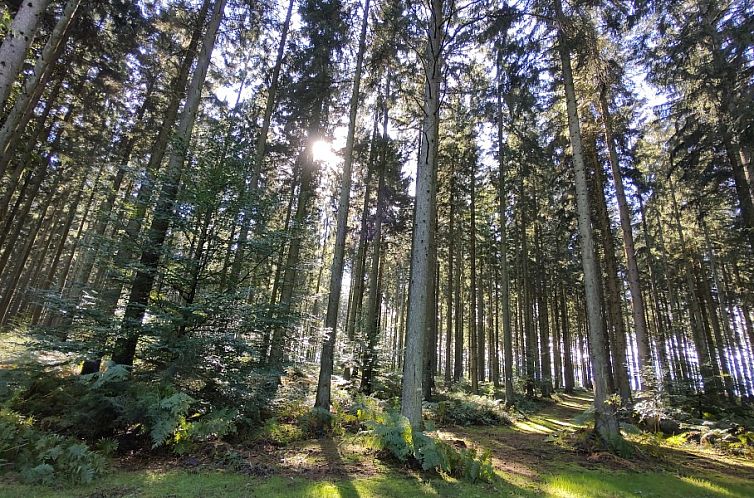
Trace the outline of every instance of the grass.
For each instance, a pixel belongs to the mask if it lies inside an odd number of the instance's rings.
[[[708,475],[701,477],[684,476],[661,472],[610,472],[603,470],[588,470],[578,466],[567,466],[551,474],[542,475],[539,479],[521,483],[517,486],[503,479],[495,485],[483,484],[470,484],[450,479],[423,479],[417,476],[391,472],[368,478],[343,478],[318,481],[299,477],[282,477],[258,478],[217,471],[196,473],[181,470],[124,472],[114,473],[91,485],[52,489],[47,487],[4,483],[0,486],[0,498],[32,497],[41,498],[101,498],[225,497],[356,498],[394,498],[428,496],[478,498],[506,496],[568,498],[590,497],[601,498],[635,497],[681,498],[708,497],[745,498],[754,496],[754,487],[750,481],[736,478]]]

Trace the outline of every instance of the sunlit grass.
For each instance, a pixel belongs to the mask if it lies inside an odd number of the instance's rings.
[[[583,497],[606,498],[632,497],[636,496],[664,498],[726,497],[744,498],[752,496],[753,487],[751,483],[741,479],[706,476],[705,478],[679,476],[663,472],[638,473],[599,471],[575,469],[546,477],[542,489],[543,495],[560,498],[579,498]]]

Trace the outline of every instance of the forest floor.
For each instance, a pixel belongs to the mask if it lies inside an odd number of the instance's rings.
[[[298,441],[283,447],[263,444],[244,448],[231,448],[236,461],[222,466],[201,455],[178,457],[138,457],[116,460],[109,475],[89,485],[54,489],[0,480],[0,497],[74,497],[78,498],[177,497],[339,497],[346,498],[438,496],[473,498],[498,496],[595,497],[754,497],[754,462],[721,454],[697,445],[670,446],[650,435],[633,437],[640,456],[629,461],[604,453],[582,455],[566,444],[561,436],[579,429],[578,417],[592,401],[587,393],[571,395],[558,394],[537,413],[524,415],[510,427],[493,426],[445,427],[435,432],[437,436],[457,446],[490,449],[498,479],[493,483],[470,483],[425,474],[384,461],[357,436]]]

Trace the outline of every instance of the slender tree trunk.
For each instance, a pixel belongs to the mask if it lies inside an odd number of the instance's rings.
[[[472,393],[478,394],[479,370],[478,327],[477,317],[478,313],[477,304],[477,292],[476,239],[476,195],[475,191],[476,177],[476,165],[473,161],[469,166],[470,170],[469,183],[470,181],[470,214],[469,237],[470,281],[469,330],[469,355],[471,386]]]
[[[122,327],[123,336],[116,341],[112,359],[114,363],[132,366],[142,324],[149,298],[157,273],[161,253],[173,215],[173,210],[181,180],[182,169],[185,163],[202,91],[225,5],[227,0],[217,0],[213,8],[210,23],[205,34],[195,70],[190,83],[178,127],[176,132],[178,143],[171,152],[165,179],[152,222],[147,235],[147,241],[141,257],[141,266],[134,278],[130,296],[123,320]]]
[[[502,50],[498,53],[497,66],[498,83],[497,88],[497,107],[498,115],[497,119],[498,159],[498,212],[500,236],[499,248],[500,252],[499,262],[501,271],[501,297],[504,359],[504,369],[503,376],[504,380],[506,405],[511,406],[514,400],[513,379],[513,358],[510,301],[510,279],[508,261],[508,250],[507,219],[506,212],[508,191],[507,193],[504,147],[504,133],[502,93]]]
[[[373,377],[377,362],[378,324],[378,313],[380,298],[378,291],[378,277],[382,270],[380,263],[382,248],[382,224],[386,208],[385,203],[386,185],[387,151],[388,143],[387,132],[388,118],[387,99],[386,97],[383,120],[382,158],[378,161],[379,169],[378,173],[377,202],[373,232],[372,255],[371,266],[369,274],[369,292],[367,300],[366,329],[366,337],[367,343],[363,363],[363,374],[361,384],[361,390],[369,394],[372,392]]]
[[[605,195],[605,183],[604,172],[597,156],[596,137],[592,135],[595,140],[589,142],[588,153],[591,160],[587,162],[592,172],[592,197],[594,201],[594,216],[604,255],[605,274],[605,299],[607,306],[607,316],[609,325],[610,349],[614,382],[620,396],[622,405],[627,407],[631,402],[631,394],[626,356],[627,350],[627,338],[626,329],[621,308],[622,295],[612,231],[612,225],[609,215]]]
[[[276,60],[272,72],[266,100],[262,123],[255,145],[249,184],[248,189],[244,189],[240,196],[242,205],[242,217],[237,246],[237,250],[231,268],[229,287],[233,288],[238,281],[239,276],[251,225],[250,212],[250,200],[246,198],[249,193],[253,196],[258,195],[258,190],[262,167],[266,153],[267,140],[273,112],[277,103],[277,96],[279,85],[279,77],[285,53],[286,44],[291,22],[294,0],[289,0],[286,17],[281,30],[280,40],[277,49]]]
[[[694,277],[694,270],[687,257],[683,257],[683,262],[688,294],[689,312],[693,339],[695,346],[697,358],[697,362],[702,380],[705,394],[715,395],[719,393],[721,386],[719,380],[715,376],[715,362],[709,349],[704,328],[701,305],[698,299],[698,294]],[[669,177],[668,182],[673,212],[674,226],[682,248],[688,248],[683,232],[673,179]],[[676,296],[676,304],[680,300]]]
[[[366,36],[368,27],[370,0],[364,0],[363,15],[349,113],[349,125],[347,134],[337,219],[335,244],[331,269],[328,303],[324,326],[327,334],[322,347],[322,353],[315,406],[328,410],[330,406],[330,388],[334,357],[334,352],[344,264],[344,259],[352,178],[353,148],[357,115],[360,97],[360,88],[364,54],[366,50]],[[372,272],[376,272],[379,261],[379,235],[376,235],[375,249],[377,262],[373,262]],[[378,188],[378,205],[377,224],[381,226],[381,219],[379,198],[382,193]],[[384,185],[384,162],[387,158],[383,156],[383,161],[380,180]],[[390,93],[388,88],[385,97],[386,103]],[[384,119],[387,124],[387,103]],[[372,331],[373,324],[368,320],[368,326]],[[370,314],[375,304],[370,302]],[[383,140],[387,139],[385,126]],[[371,391],[370,383],[367,391]],[[373,301],[377,301],[376,294]],[[370,300],[372,297],[370,288]]]
[[[565,291],[561,285],[559,291],[561,322],[563,342],[563,362],[564,374],[563,372],[564,392],[567,394],[572,394],[575,386],[574,379],[574,369],[571,345],[572,341],[570,334],[569,319],[568,315],[567,302],[565,296]]]
[[[450,385],[453,376],[451,366],[453,357],[452,352],[453,336],[454,332],[453,325],[454,277],[455,227],[455,175],[451,172],[450,187],[449,214],[448,247],[446,297],[446,343],[445,366],[445,374],[444,378],[446,386]]]
[[[463,261],[461,243],[460,237],[454,245],[456,250],[455,259],[456,263],[455,278],[454,311],[455,315],[454,346],[454,357],[453,382],[459,382],[463,376],[464,317],[463,302],[463,283],[465,279],[463,268]],[[454,174],[451,180],[455,186],[456,179]],[[455,232],[458,237],[462,231],[462,228]]]
[[[545,269],[542,256],[541,241],[541,234],[539,226],[539,220],[535,224],[536,255],[537,261],[537,312],[539,329],[540,351],[540,366],[542,374],[540,385],[543,397],[550,397],[552,392],[552,377],[550,343],[550,330],[548,312],[547,292],[545,280]]]
[[[113,259],[112,267],[103,264],[100,271],[104,274],[96,276],[95,281],[105,280],[108,287],[102,292],[102,300],[106,311],[113,312],[122,293],[125,283],[118,278],[118,272],[130,262],[134,255],[141,230],[150,202],[155,184],[155,177],[167,152],[181,104],[186,94],[186,87],[202,36],[203,29],[206,23],[207,13],[212,4],[210,0],[204,0],[192,32],[189,44],[184,54],[177,74],[171,83],[170,97],[159,132],[151,149],[148,163],[145,170],[145,177],[142,181],[136,196],[134,210],[126,225],[125,234]]]
[[[361,211],[360,228],[355,260],[355,268],[351,277],[352,296],[347,315],[346,328],[346,333],[349,344],[349,349],[353,349],[356,336],[356,327],[361,311],[363,300],[368,230],[368,217],[371,200],[372,180],[378,149],[378,137],[379,112],[375,112],[368,159],[366,167],[367,169],[364,182],[364,195],[363,206]],[[344,370],[344,377],[348,379],[352,374],[352,367],[349,363]]]
[[[652,360],[650,350],[644,306],[641,290],[640,276],[637,262],[631,218],[623,184],[613,131],[612,119],[610,114],[606,88],[603,86],[600,92],[600,106],[603,122],[606,141],[615,189],[623,240],[624,252],[627,264],[627,276],[631,298],[632,313],[634,324],[634,331],[637,341],[640,379],[644,382],[644,377],[655,373],[650,372]]]

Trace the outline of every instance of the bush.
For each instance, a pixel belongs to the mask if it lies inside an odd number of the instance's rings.
[[[105,459],[82,443],[53,433],[45,433],[32,426],[32,420],[11,411],[3,409],[0,413],[0,464],[18,472],[24,481],[31,483],[51,484],[61,481],[79,484],[89,483],[104,472],[106,464]]]
[[[222,437],[234,432],[238,414],[232,409],[203,410],[197,400],[171,384],[141,382],[131,376],[125,367],[114,365],[104,371],[88,375],[71,377],[59,377],[51,374],[41,375],[32,382],[28,389],[19,392],[8,402],[11,408],[21,413],[38,419],[40,427],[94,442],[104,437],[117,436],[135,432],[149,437],[152,449],[169,445],[177,454],[185,453],[196,443]]]

